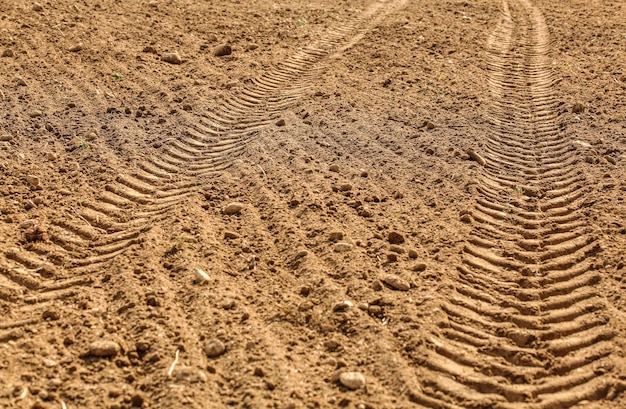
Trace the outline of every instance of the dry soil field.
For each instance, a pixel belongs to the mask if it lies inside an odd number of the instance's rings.
[[[0,408],[359,408],[626,408],[626,202],[626,1],[604,0],[239,0],[76,0],[25,1],[1,0],[0,17]]]

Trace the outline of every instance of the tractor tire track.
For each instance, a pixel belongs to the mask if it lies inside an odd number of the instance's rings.
[[[491,407],[566,408],[584,401],[611,399],[624,387],[614,370],[612,337],[616,336],[603,299],[593,287],[602,279],[595,266],[593,257],[601,250],[597,238],[581,216],[587,203],[585,178],[577,168],[578,158],[572,142],[558,127],[558,103],[552,87],[557,81],[551,70],[549,32],[540,10],[528,0],[504,0],[501,23],[488,40],[488,84],[493,100],[483,176],[476,188],[476,203],[470,214],[475,227],[466,244],[454,291],[441,305],[446,318],[429,340],[428,352],[420,363],[426,368],[421,389],[410,394],[415,402],[434,408]]]
[[[61,209],[47,220],[49,240],[29,243],[6,252],[0,262],[0,299],[12,305],[10,315],[0,327],[0,339],[10,339],[17,328],[41,321],[42,313],[52,302],[70,297],[79,291],[81,286],[90,285],[105,265],[134,246],[142,243],[144,234],[156,224],[168,218],[169,211],[202,188],[202,177],[228,168],[234,159],[245,150],[247,143],[261,130],[275,123],[282,112],[306,95],[321,76],[327,61],[362,38],[365,33],[387,15],[402,7],[406,0],[375,2],[358,17],[342,26],[333,29],[320,39],[277,64],[275,68],[250,81],[218,103],[217,107],[198,117],[192,118],[184,134],[167,141],[160,156],[136,163],[132,171],[119,175],[107,185],[97,201],[85,201],[72,208]]]

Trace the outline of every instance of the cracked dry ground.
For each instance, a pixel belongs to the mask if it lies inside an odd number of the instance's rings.
[[[575,0],[377,0],[246,2],[63,0],[39,4],[5,0],[0,6],[0,408],[333,408],[625,408],[626,284],[623,280],[626,243],[626,2]],[[228,43],[233,52],[217,57],[214,51]],[[162,57],[176,51],[182,60],[168,63]],[[346,382],[349,372],[363,377]]]

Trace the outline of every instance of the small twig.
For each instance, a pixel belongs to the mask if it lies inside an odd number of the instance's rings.
[[[262,172],[265,177],[266,179],[267,177],[267,175],[263,168],[259,165],[261,164],[257,164],[257,166]]]
[[[179,358],[179,349],[177,349],[175,354],[175,358],[168,371],[167,375],[168,379],[172,374],[178,362]]]
[[[16,400],[21,400],[25,399],[28,393],[28,387],[25,387],[21,394],[18,396]]]
[[[67,407],[64,401],[62,399],[61,401],[61,405],[62,409],[67,409]]]
[[[7,98],[6,97],[3,91],[0,89],[0,95],[1,95],[3,100]]]

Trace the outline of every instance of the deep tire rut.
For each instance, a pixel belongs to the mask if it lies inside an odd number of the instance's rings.
[[[274,68],[245,84],[225,97],[210,111],[198,117],[190,118],[186,133],[166,142],[159,157],[136,163],[134,170],[117,176],[115,180],[109,183],[96,201],[84,200],[71,209],[58,209],[55,217],[49,217],[49,240],[34,242],[22,247],[16,247],[5,254],[5,260],[0,262],[0,299],[15,305],[9,317],[0,324],[0,342],[18,338],[17,328],[42,322],[43,313],[54,301],[68,298],[80,291],[80,286],[89,285],[106,264],[144,240],[144,234],[156,224],[168,218],[169,211],[202,188],[203,177],[228,168],[236,157],[241,154],[255,134],[276,122],[284,111],[310,92],[311,88],[324,72],[325,63],[360,40],[366,32],[389,14],[402,7],[406,0],[376,1],[352,21],[334,28],[312,44],[301,49],[277,64]]]
[[[488,82],[492,100],[488,141],[483,150],[485,163],[482,178],[477,185],[475,208],[468,213],[474,227],[465,247],[454,290],[441,305],[446,317],[429,341],[429,352],[422,363],[427,368],[421,390],[413,394],[413,400],[428,407],[445,408],[487,407],[508,408],[561,408],[573,406],[583,401],[610,399],[624,387],[614,372],[611,357],[615,349],[611,341],[615,334],[603,300],[594,286],[601,278],[594,264],[594,256],[601,250],[598,241],[581,216],[586,204],[585,178],[576,166],[578,159],[572,142],[558,127],[558,102],[552,88],[557,81],[551,69],[549,33],[540,10],[527,0],[504,0],[502,20],[488,41]]]

